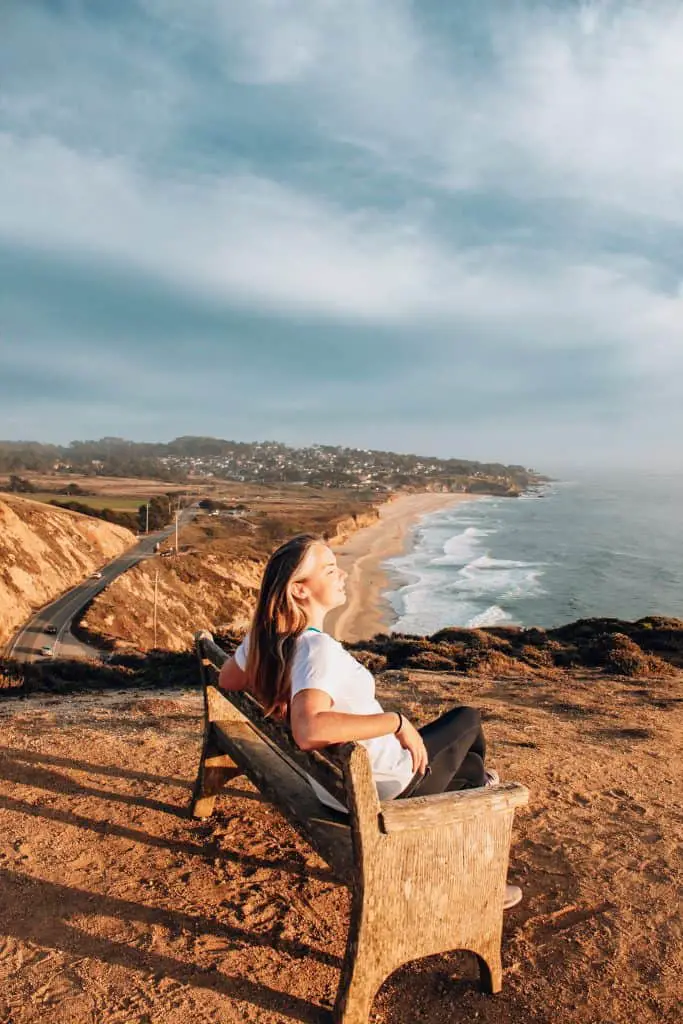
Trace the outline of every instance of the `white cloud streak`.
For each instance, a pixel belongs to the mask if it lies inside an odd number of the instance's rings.
[[[683,134],[679,130],[680,98],[683,94],[683,8],[666,0],[646,5],[627,2],[544,5],[503,4],[488,8],[490,53],[476,63],[471,59],[466,32],[440,39],[420,25],[420,5],[400,0],[293,0],[287,3],[253,0],[237,10],[212,0],[195,9],[197,18],[212,19],[236,60],[226,66],[226,75],[263,84],[300,84],[307,88],[312,115],[341,138],[351,140],[405,169],[451,188],[498,188],[524,195],[570,197],[683,224]]]
[[[391,324],[421,323],[443,326],[455,321],[507,333],[522,347],[547,347],[573,338],[576,346],[622,343],[626,352],[651,334],[661,348],[680,344],[681,296],[659,293],[652,285],[648,262],[613,258],[597,263],[562,263],[555,254],[537,254],[535,268],[519,267],[517,250],[502,246],[457,249],[435,241],[422,223],[367,210],[351,212],[254,175],[208,177],[191,181],[149,179],[125,160],[77,153],[48,138],[23,143],[0,135],[0,190],[6,200],[0,212],[0,232],[9,240],[72,255],[84,254],[122,268],[132,268],[211,302],[322,314],[335,318]]]
[[[511,351],[604,350],[606,360],[618,355],[624,382],[639,376],[653,395],[671,397],[683,364],[683,297],[675,286],[664,287],[649,252],[660,228],[678,233],[683,226],[683,134],[678,130],[680,97],[683,93],[683,11],[679,4],[585,3],[579,6],[501,5],[490,19],[481,55],[472,54],[465,34],[439,32],[421,21],[422,6],[402,0],[259,0],[227,5],[219,0],[144,0],[142,6],[176,45],[155,50],[145,33],[96,29],[82,17],[67,24],[28,13],[16,38],[33,53],[30,74],[17,63],[0,103],[0,236],[10,243],[87,259],[149,277],[216,306],[311,314],[340,322],[413,328],[412,343],[425,365],[443,365],[444,345],[453,352],[478,340]],[[372,170],[400,181],[411,197],[390,207],[355,198],[351,187],[343,201],[278,177],[276,159],[255,167],[225,151],[225,165],[201,164],[183,142],[206,105],[220,129],[221,93],[235,83],[256,88],[276,109],[282,95],[292,98],[321,146],[342,142],[365,155]],[[440,204],[469,195],[519,200],[532,212],[536,200],[582,211],[581,242],[536,237],[533,222],[524,240],[491,224],[486,241],[464,242],[456,221],[450,233],[439,224]],[[637,236],[628,253],[605,248],[600,233],[617,220]],[[218,76],[218,96],[200,95],[191,67],[209,56]],[[649,247],[638,251],[637,232],[647,227]],[[418,202],[428,192],[432,205]]]

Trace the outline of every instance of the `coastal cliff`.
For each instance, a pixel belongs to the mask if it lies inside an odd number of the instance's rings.
[[[199,555],[193,552],[181,554],[172,565],[167,561],[140,564],[119,577],[96,597],[75,629],[76,633],[93,644],[106,646],[116,650],[148,650],[154,647],[176,652],[191,648],[195,631],[203,628],[215,632],[224,629],[239,632],[246,630],[254,607],[265,559],[225,559],[217,554]],[[155,588],[157,612],[156,635],[154,625]]]
[[[4,644],[19,626],[39,608],[80,582],[103,564],[135,544],[134,534],[127,529],[96,519],[4,493],[0,498],[0,644]]]
[[[333,534],[326,537],[327,542],[332,546],[338,546],[343,544],[355,533],[359,530],[375,524],[379,519],[379,511],[375,506],[367,511],[344,518],[337,523]]]

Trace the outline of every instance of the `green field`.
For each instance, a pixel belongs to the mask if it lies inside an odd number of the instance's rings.
[[[73,501],[97,510],[106,508],[117,511],[137,512],[140,505],[145,503],[145,499],[134,496],[128,497],[122,496],[86,495],[67,495],[46,491],[37,491],[32,493],[22,494],[18,496],[31,500],[48,503],[54,500],[61,502]]]

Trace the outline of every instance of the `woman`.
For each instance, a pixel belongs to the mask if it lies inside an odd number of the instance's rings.
[[[496,785],[499,776],[484,766],[486,748],[478,710],[467,707],[455,708],[418,731],[401,712],[385,712],[375,697],[375,678],[337,642],[322,630],[326,613],[345,603],[345,572],[338,567],[334,553],[320,538],[306,533],[295,537],[274,551],[266,567],[250,632],[221,670],[218,686],[229,691],[247,689],[257,697],[266,713],[289,718],[294,740],[302,750],[314,750],[345,741],[360,741],[368,751],[379,797],[383,800],[438,793],[456,789]],[[309,780],[321,802],[338,810],[346,810],[313,779]],[[509,885],[505,905],[510,907],[521,899],[521,890]]]

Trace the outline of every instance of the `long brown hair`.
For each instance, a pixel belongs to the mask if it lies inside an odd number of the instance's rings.
[[[291,584],[303,578],[301,570],[312,547],[325,542],[314,534],[300,534],[281,545],[270,557],[265,570],[254,615],[250,629],[248,653],[245,667],[248,686],[263,706],[266,715],[286,716],[290,695],[290,675],[296,639],[306,629],[307,617],[291,593]]]

